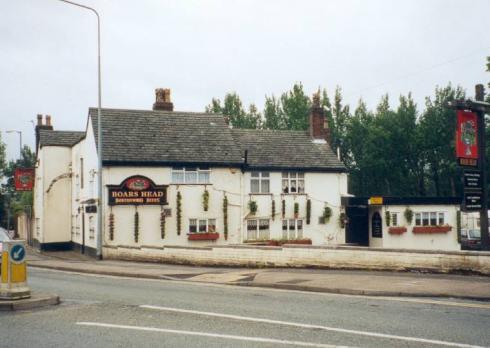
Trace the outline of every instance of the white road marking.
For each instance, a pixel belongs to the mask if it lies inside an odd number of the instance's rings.
[[[269,319],[242,316],[218,313],[174,308],[149,305],[141,305],[138,307],[149,309],[164,311],[192,314],[215,317],[238,320],[264,323],[281,325],[300,328],[320,330],[373,337],[408,341],[420,343],[466,348],[483,348],[485,347],[468,344],[444,341],[405,336],[401,336],[388,334],[339,328],[324,326],[282,321]]]
[[[260,337],[243,336],[212,333],[204,332],[180,330],[158,328],[154,327],[134,326],[94,322],[77,322],[77,325],[111,328],[133,330],[156,332],[176,334],[206,337],[228,339],[246,341],[265,343],[272,343],[286,345],[290,345],[307,347],[328,348],[348,348],[345,346],[337,346],[326,344],[308,342],[283,340]]]
[[[435,300],[419,298],[375,296],[328,293],[316,292],[297,290],[253,287],[244,287],[233,285],[225,284],[194,282],[179,280],[172,280],[171,282],[176,284],[206,287],[231,288],[238,290],[257,292],[279,292],[304,294],[312,296],[331,297],[359,298],[383,301],[405,302],[420,304],[427,304],[460,307],[486,309],[490,309],[490,304],[461,302],[441,300]],[[127,280],[151,282],[167,283],[170,281],[163,279],[139,278],[125,276],[120,276],[100,274],[89,273],[73,271],[60,270],[37,267],[34,265],[27,265],[39,271],[44,272],[62,273],[99,278],[107,278]]]

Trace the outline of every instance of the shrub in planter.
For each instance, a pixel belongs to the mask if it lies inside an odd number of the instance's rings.
[[[391,213],[389,211],[385,211],[385,218],[386,226],[390,226],[391,222]]]
[[[410,208],[406,208],[404,212],[404,216],[406,220],[409,225],[412,223],[413,218],[413,214],[414,214],[412,210]]]
[[[332,209],[330,207],[326,206],[327,207],[324,207],[322,218],[323,218],[325,223],[328,223],[332,215]]]
[[[407,228],[405,227],[398,227],[392,226],[394,227],[389,227],[388,232],[390,234],[399,235],[404,233],[407,232]]]
[[[208,211],[209,205],[209,194],[208,190],[206,190],[203,192],[202,199],[203,209],[206,213]]]
[[[250,201],[248,202],[248,206],[250,213],[250,214],[254,215],[257,211],[258,207],[257,204],[258,203],[254,201]]]
[[[294,217],[297,218],[298,218],[299,212],[299,203],[295,202],[297,203],[294,203]]]

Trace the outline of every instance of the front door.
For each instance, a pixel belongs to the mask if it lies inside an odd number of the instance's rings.
[[[369,246],[369,221],[368,206],[347,206],[346,208],[347,222],[345,230],[346,230],[346,243],[350,244],[354,244],[364,246]]]

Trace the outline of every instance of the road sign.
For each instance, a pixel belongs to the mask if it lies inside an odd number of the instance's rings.
[[[464,189],[465,191],[470,190],[470,191],[475,190],[480,191],[482,190],[482,186],[481,173],[478,171],[465,170],[463,173]]]
[[[26,254],[26,250],[23,244],[16,244],[10,247],[10,258],[12,263],[19,264],[23,262],[24,262]]]
[[[482,209],[483,203],[483,196],[481,192],[469,193],[471,192],[465,192],[464,195],[463,210],[466,211],[478,211]]]

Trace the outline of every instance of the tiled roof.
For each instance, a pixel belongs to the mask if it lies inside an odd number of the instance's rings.
[[[242,165],[242,155],[222,115],[216,114],[181,112],[131,110],[121,109],[102,109],[103,149],[103,162],[110,164],[146,164],[207,163],[211,165]],[[97,143],[97,109],[91,107],[89,114],[91,118],[95,136]]]
[[[346,170],[345,166],[339,161],[332,151],[329,145],[325,142],[314,141],[307,132],[303,131],[273,130],[255,130],[233,129],[232,133],[238,145],[240,146],[242,153],[247,149],[247,164],[251,168],[306,169],[315,170],[342,171]]]
[[[63,146],[70,147],[74,145],[78,142],[85,136],[85,132],[75,131],[64,131],[44,130],[40,129],[39,132],[39,143],[40,147],[47,146]]]

